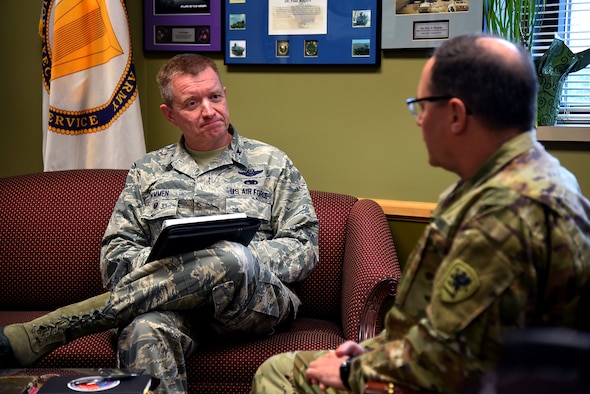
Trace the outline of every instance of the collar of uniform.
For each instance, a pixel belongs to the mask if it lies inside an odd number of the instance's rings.
[[[195,161],[185,147],[185,140],[183,135],[180,139],[176,145],[170,161],[171,167],[180,172],[188,175],[192,176],[200,171]]]
[[[191,155],[185,148],[185,140],[183,135],[176,145],[175,150],[171,158],[170,164],[175,169],[188,175],[191,175],[200,172],[200,170]],[[229,164],[236,162],[242,164],[245,168],[247,165],[247,159],[243,153],[243,142],[236,129],[230,124],[228,131],[232,135],[232,139],[228,147],[227,151],[223,152],[219,157],[219,161],[220,165]]]
[[[497,173],[517,157],[524,153],[529,151],[533,148],[535,141],[535,135],[533,131],[529,131],[520,134],[504,143],[499,149],[486,160],[482,166],[476,173],[473,178],[464,183],[475,186],[484,182],[490,177]]]
[[[233,161],[239,163],[245,167],[249,166],[248,165],[248,161],[246,156],[243,151],[243,141],[239,134],[237,130],[234,126],[230,124],[228,132],[233,135],[232,141],[230,143],[228,147],[228,153]]]
[[[518,156],[532,149],[535,143],[535,135],[534,131],[530,131],[522,133],[503,144],[497,151],[488,158],[472,178],[467,181],[459,181],[449,187],[440,195],[438,204],[432,216],[435,217],[451,203],[455,200],[458,195],[462,195],[467,191],[472,189],[483,183],[496,174]]]

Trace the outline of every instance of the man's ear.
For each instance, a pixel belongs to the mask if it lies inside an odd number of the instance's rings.
[[[170,107],[165,104],[161,104],[160,107],[160,109],[166,119],[172,124],[176,126],[176,122],[174,117],[173,112]]]
[[[454,133],[461,133],[465,130],[467,123],[467,108],[461,99],[457,98],[452,98],[448,101],[452,112],[452,120],[451,131]]]

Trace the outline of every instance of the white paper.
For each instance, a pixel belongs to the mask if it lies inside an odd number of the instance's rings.
[[[269,16],[268,27],[269,35],[296,35],[327,34],[327,0],[269,0],[268,18]]]
[[[190,217],[186,218],[170,219],[164,220],[162,225],[162,229],[172,225],[184,224],[206,222],[217,221],[221,220],[242,219],[248,218],[245,213],[230,213],[228,214],[224,214],[204,216]]]

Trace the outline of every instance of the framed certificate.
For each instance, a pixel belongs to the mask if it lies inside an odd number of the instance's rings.
[[[149,51],[173,51],[178,52],[201,51],[221,51],[222,38],[221,15],[221,0],[144,0],[144,50]]]
[[[382,9],[382,49],[407,48],[430,48],[438,46],[441,42],[455,36],[467,33],[481,32],[483,27],[483,2],[479,0],[383,0]]]
[[[380,34],[381,0],[225,0],[225,39],[224,58],[226,64],[315,64],[380,65]]]

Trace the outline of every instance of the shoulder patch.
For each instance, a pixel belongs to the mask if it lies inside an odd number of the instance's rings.
[[[441,301],[449,303],[456,303],[464,300],[470,297],[480,287],[480,281],[474,269],[462,260],[456,259],[451,265],[443,277],[443,287],[441,297]]]

